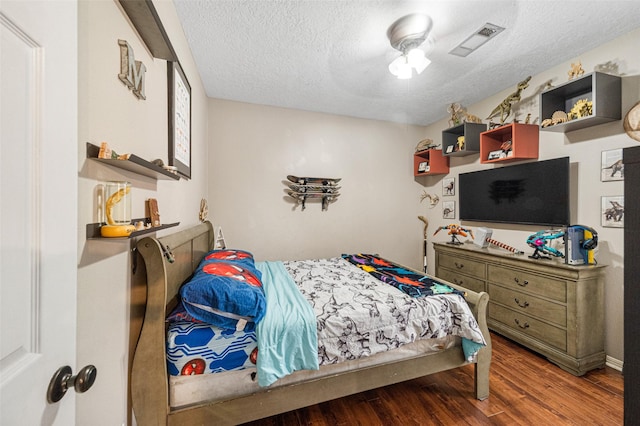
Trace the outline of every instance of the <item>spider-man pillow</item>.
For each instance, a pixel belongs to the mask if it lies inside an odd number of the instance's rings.
[[[255,269],[255,264],[253,255],[249,252],[243,250],[233,249],[220,249],[218,250],[213,250],[206,254],[202,262],[225,262],[248,266]]]
[[[196,270],[192,278],[181,287],[180,294],[186,312],[197,320],[223,328],[250,331],[264,316],[266,309],[266,302],[261,280],[261,273],[254,267],[253,258],[245,257],[241,259],[234,258],[227,262],[215,256],[209,257],[210,253],[203,260]],[[236,254],[242,252],[235,249]]]

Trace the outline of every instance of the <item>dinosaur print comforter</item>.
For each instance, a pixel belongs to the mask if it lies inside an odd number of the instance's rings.
[[[437,294],[426,297],[414,297],[399,290],[395,284],[388,285],[341,257],[334,258],[283,262],[285,267],[313,308],[317,321],[319,365],[324,365],[361,358],[392,349],[420,339],[441,338],[452,334],[476,343],[478,348],[486,344],[475,319],[463,297],[459,293]]]

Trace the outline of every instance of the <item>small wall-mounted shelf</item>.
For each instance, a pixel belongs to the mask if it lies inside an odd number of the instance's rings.
[[[141,230],[132,232],[128,237],[119,237],[113,238],[101,237],[100,227],[106,224],[104,223],[92,223],[86,225],[86,236],[87,240],[111,240],[118,241],[127,240],[146,234],[173,227],[178,226],[180,222],[165,224],[158,226],[149,228],[145,228]],[[141,219],[134,219],[131,223],[142,221],[146,224],[150,224],[150,218],[143,218]]]
[[[539,140],[539,130],[538,125],[530,124],[511,123],[485,132],[482,132],[480,136],[480,164],[538,158]],[[494,156],[504,150],[505,145],[511,142],[509,152],[505,152],[505,156],[500,156],[494,159]]]
[[[87,158],[93,160],[118,168],[130,171],[138,174],[156,179],[169,180],[179,180],[180,176],[164,169],[157,165],[132,154],[126,160],[98,158],[100,148],[93,144],[87,142]]]
[[[414,153],[414,176],[436,175],[441,174],[449,174],[449,158],[444,156],[441,149],[428,149]]]
[[[578,118],[562,123],[544,127],[540,126],[541,131],[567,132],[621,119],[621,77],[597,72],[593,72],[577,79],[569,81],[544,92],[540,96],[540,113],[541,121],[551,118],[554,112],[559,111],[569,112],[578,100],[585,99],[592,102],[592,115]]]
[[[447,129],[442,132],[442,151],[444,156],[465,156],[478,153],[480,149],[480,134],[488,129],[485,123],[469,123],[465,122],[465,123]],[[460,137],[464,137],[464,143],[460,149],[459,147],[458,140]]]
[[[168,61],[177,61],[178,59],[168,36],[155,8],[152,1],[143,1],[119,0],[120,5],[126,13],[147,47],[155,58],[164,59]]]
[[[307,200],[314,200],[322,202],[322,211],[327,211],[329,203],[336,202],[340,195],[339,191],[341,187],[337,185],[341,180],[341,178],[309,177],[300,177],[292,175],[287,175],[287,180],[284,181],[287,186],[286,192],[288,196],[294,199],[298,205],[301,205],[303,211],[305,210]]]

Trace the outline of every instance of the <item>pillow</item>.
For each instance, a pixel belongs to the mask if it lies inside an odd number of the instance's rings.
[[[183,305],[187,313],[197,320],[223,328],[250,331],[263,318],[266,311],[266,301],[261,281],[261,273],[254,267],[248,264],[247,258],[234,260],[230,262],[220,261],[215,258],[209,259],[204,259],[198,267],[192,278],[181,287],[180,292]]]
[[[207,262],[220,261],[231,263],[240,264],[255,268],[255,264],[253,256],[251,253],[243,250],[231,249],[222,249],[218,250],[213,250],[206,254],[204,258],[203,257],[203,262]]]

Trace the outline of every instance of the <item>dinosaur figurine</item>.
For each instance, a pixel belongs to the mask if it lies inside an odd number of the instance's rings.
[[[489,120],[492,118],[500,116],[500,124],[504,124],[505,120],[511,113],[511,108],[513,104],[521,100],[521,92],[528,87],[531,75],[524,80],[518,83],[516,91],[512,93],[503,100],[490,114],[487,118]]]

